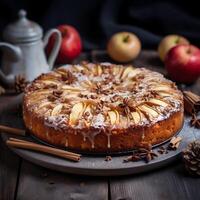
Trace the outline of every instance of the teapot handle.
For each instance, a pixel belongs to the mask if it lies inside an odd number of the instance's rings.
[[[50,54],[47,63],[48,61],[49,69],[50,71],[53,67],[54,63],[59,51],[61,43],[61,34],[59,30],[57,29],[52,29],[50,30],[45,34],[43,42],[44,46],[44,49],[48,43],[50,38],[53,35],[51,34],[55,34],[56,38],[55,36],[55,42]]]

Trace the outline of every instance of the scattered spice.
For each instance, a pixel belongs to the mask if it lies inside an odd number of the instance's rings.
[[[167,148],[169,150],[177,150],[179,146],[182,139],[180,136],[173,136],[175,137],[171,137],[173,138],[171,139],[169,144]]]
[[[147,163],[154,159],[154,158],[158,156],[152,149],[139,148],[139,149],[133,151],[133,154],[124,159],[124,162],[135,161],[143,160]]]
[[[168,152],[168,150],[163,146],[161,146],[159,147],[157,152],[160,154],[167,154]]]
[[[112,159],[112,157],[110,156],[106,156],[105,161],[111,161]]]

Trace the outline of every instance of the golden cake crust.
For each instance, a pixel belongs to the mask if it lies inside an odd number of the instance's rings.
[[[89,63],[81,65],[69,65],[59,68],[54,71],[42,75],[29,84],[25,91],[23,107],[23,115],[26,127],[35,135],[46,142],[56,145],[76,150],[99,152],[105,152],[124,151],[150,144],[157,144],[168,139],[181,129],[184,117],[183,112],[183,98],[181,93],[176,87],[174,83],[164,78],[161,74],[142,68],[134,68],[130,66],[113,65],[108,63],[95,64]]]

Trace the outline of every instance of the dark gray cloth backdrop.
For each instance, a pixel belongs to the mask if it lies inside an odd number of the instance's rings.
[[[106,42],[113,33],[120,31],[130,31],[136,33],[142,41],[143,48],[156,48],[160,40],[164,35],[172,33],[180,34],[190,39],[192,43],[200,46],[200,14],[198,2],[193,0],[188,1],[176,0],[163,1],[151,0],[71,0],[44,0],[40,1],[32,0],[0,0],[0,29],[1,33],[7,23],[15,19],[17,11],[21,8],[27,9],[29,18],[41,24],[45,30],[61,24],[70,24],[76,27],[79,31],[84,42],[84,50],[97,49],[104,49],[106,45]]]

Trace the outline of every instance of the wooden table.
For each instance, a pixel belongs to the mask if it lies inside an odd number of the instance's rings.
[[[67,199],[74,200],[104,200],[108,199],[121,200],[139,199],[137,200],[161,200],[175,200],[179,199],[183,200],[187,199],[196,200],[200,200],[200,179],[191,177],[185,172],[183,164],[180,160],[164,168],[146,173],[131,176],[115,177],[90,177],[66,174],[48,170],[30,163],[13,154],[0,139],[0,200],[14,199],[25,200],[46,200],[63,200]],[[156,52],[150,51],[143,51],[139,58],[133,63],[140,66],[145,66],[164,73],[164,69],[162,65],[158,60]],[[103,52],[93,52],[90,56],[83,55],[80,59],[85,59],[103,61],[108,60]],[[8,101],[12,99],[12,95],[6,95],[0,98],[0,108],[5,107]],[[190,89],[200,94],[200,79],[196,84],[188,87]],[[13,126],[16,124],[13,121]]]

